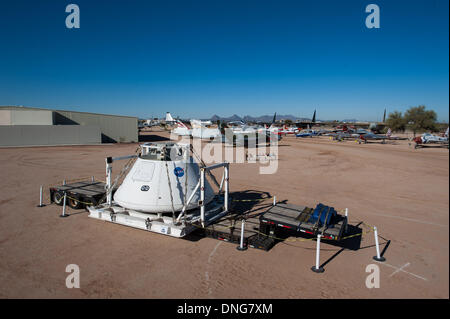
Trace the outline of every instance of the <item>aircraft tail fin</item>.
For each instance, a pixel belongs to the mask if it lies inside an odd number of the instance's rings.
[[[276,113],[275,111],[272,122],[269,128],[273,128],[276,120]]]
[[[165,121],[168,122],[173,122],[175,121],[170,113],[171,112],[166,112],[166,116]]]
[[[311,122],[314,123],[316,122],[316,110],[314,110],[313,116]]]
[[[178,127],[183,128],[189,129],[188,128],[182,121],[178,120],[176,121],[178,126]]]

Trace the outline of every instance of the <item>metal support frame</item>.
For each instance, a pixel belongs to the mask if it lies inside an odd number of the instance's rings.
[[[225,185],[224,204],[224,210],[227,211],[228,211],[229,207],[229,163],[227,162],[225,163],[224,164],[224,177]]]
[[[223,177],[224,187],[224,213],[228,212],[229,206],[229,162],[224,162],[204,167],[203,166],[200,170],[200,220],[203,228],[205,225],[205,205],[206,207],[205,200],[205,175],[206,171],[210,171],[217,168],[224,167],[224,173]],[[219,193],[220,191],[220,185],[219,187]]]
[[[136,211],[125,209],[115,204],[112,200],[112,165],[114,161],[128,159],[136,158],[138,155],[131,155],[120,157],[108,157],[105,159],[106,165],[106,181],[107,199],[106,203],[95,207],[92,206],[88,207],[90,217],[155,232],[176,237],[182,237],[194,230],[199,226],[190,225],[198,222],[204,227],[228,213],[229,205],[229,163],[225,162],[203,167],[200,168],[200,179],[189,197],[184,199],[185,202],[181,211],[176,220],[164,216],[160,213],[154,214],[143,214]],[[224,170],[221,185],[216,183],[219,188],[219,194],[223,187],[224,198],[224,202],[218,201],[206,204],[205,184],[206,186],[205,175],[210,171],[224,166]],[[200,189],[200,198],[197,213],[193,215],[187,215],[187,210],[189,206],[199,189]],[[114,215],[114,220],[110,217]],[[182,219],[184,223],[179,223]]]
[[[111,182],[112,176],[112,162],[111,158],[106,158],[106,182],[107,200],[107,205],[111,207],[112,201]]]
[[[201,168],[200,171],[200,211],[201,221],[202,227],[204,227],[205,213],[205,202],[204,204],[205,196],[205,168]]]
[[[177,219],[177,222],[181,220],[181,216],[182,218],[185,214],[185,210],[186,211],[188,206],[192,200],[192,199],[199,188],[200,186],[200,181],[199,181],[193,191],[185,204],[182,209]]]
[[[222,213],[228,212],[229,206],[229,162],[224,162],[205,167],[200,168],[200,179],[192,193],[187,201],[184,205],[176,221],[179,222],[186,213],[187,208],[198,189],[200,188],[200,199],[199,203],[200,209],[200,221],[203,228],[205,225],[205,211],[206,207],[205,198],[205,181],[206,171],[224,167],[224,173],[221,182],[219,186],[219,194],[224,186],[224,210]]]
[[[137,155],[126,155],[128,156],[114,157],[108,157],[105,159],[106,165],[106,183],[107,199],[106,201],[108,206],[112,206],[112,193],[111,189],[112,185],[112,163],[115,161],[137,158]]]

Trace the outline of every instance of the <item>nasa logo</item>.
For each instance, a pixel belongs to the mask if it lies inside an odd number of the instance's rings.
[[[184,169],[180,167],[176,167],[174,170],[174,174],[178,177],[180,177],[184,176]]]
[[[148,185],[144,185],[141,187],[141,191],[148,191],[150,187]]]

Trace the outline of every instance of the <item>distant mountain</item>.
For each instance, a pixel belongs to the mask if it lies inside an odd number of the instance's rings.
[[[273,115],[264,115],[255,117],[248,115],[247,115],[242,118],[235,114],[233,116],[229,117],[221,117],[217,115],[213,115],[210,120],[215,123],[218,120],[226,122],[236,121],[240,121],[258,123],[258,122],[265,123],[271,123],[273,119]],[[279,120],[290,120],[294,122],[297,121],[308,121],[312,120],[309,118],[301,118],[291,115],[279,115],[277,114],[276,118],[277,122]]]
[[[238,121],[242,121],[242,118],[239,116],[235,114],[230,117],[221,117],[217,115],[213,115],[210,120],[213,122],[216,122],[218,120],[225,122]]]

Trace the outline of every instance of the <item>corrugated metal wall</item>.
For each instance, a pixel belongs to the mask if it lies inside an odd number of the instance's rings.
[[[22,110],[6,110],[0,109],[0,125],[53,125],[53,111],[49,110],[28,110],[30,109]]]
[[[126,142],[138,142],[138,119],[134,117],[112,115],[91,113],[59,110],[52,110],[36,108],[11,106],[0,107],[0,125],[52,125],[67,125],[98,126],[101,132],[101,140],[103,143]]]
[[[96,126],[64,125],[2,125],[0,128],[0,146],[27,146],[50,145],[73,145],[96,144],[101,144],[101,135],[100,128]]]
[[[133,117],[128,117],[109,115],[63,111],[55,111],[54,116],[54,125],[88,125],[101,127],[100,128],[102,135],[102,143],[123,142],[138,142],[138,129],[137,118]]]

